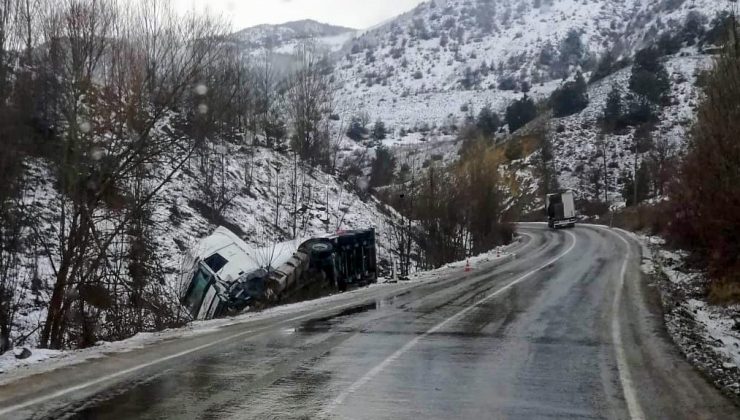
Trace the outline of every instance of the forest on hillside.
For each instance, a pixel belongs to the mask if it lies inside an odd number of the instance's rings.
[[[105,0],[2,0],[0,15],[0,171],[0,351],[8,347],[20,300],[29,294],[39,300],[46,318],[36,328],[42,348],[87,347],[98,341],[123,339],[142,331],[164,328],[184,322],[175,293],[167,287],[153,238],[163,229],[152,222],[160,195],[176,174],[184,170],[197,173],[202,209],[216,222],[237,194],[250,185],[249,169],[242,186],[225,180],[222,151],[226,143],[249,151],[260,146],[291,153],[306,165],[331,170],[332,158],[328,126],[332,94],[322,59],[307,46],[302,50],[300,68],[287,78],[278,78],[269,64],[247,61],[228,39],[229,26],[219,18],[201,14],[179,15],[167,1],[116,2]],[[26,177],[34,162],[44,162],[50,168],[47,189],[55,194],[50,208],[38,209],[29,206],[30,185]],[[50,267],[53,279],[37,278],[39,266]]]

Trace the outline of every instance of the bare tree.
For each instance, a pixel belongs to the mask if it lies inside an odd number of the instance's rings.
[[[734,16],[728,26],[724,46],[707,78],[698,110],[697,121],[692,131],[688,149],[670,193],[671,198],[669,230],[679,245],[687,247],[708,270],[711,279],[708,290],[709,299],[715,303],[726,304],[737,303],[740,298],[737,291],[740,279],[740,190],[737,186],[740,179],[740,147],[737,135],[740,130],[740,29]]]
[[[209,219],[213,221],[219,220],[230,206],[239,193],[239,185],[227,170],[228,146],[214,142],[207,142],[198,148],[197,156],[198,176],[196,182],[204,205],[210,210]]]
[[[262,135],[268,148],[280,149],[285,139],[286,133],[286,126],[283,116],[284,100],[281,89],[279,89],[279,75],[272,64],[274,59],[272,51],[268,50],[258,58],[253,70],[254,88],[254,116],[251,128],[253,133]]]
[[[7,82],[8,58],[11,41],[11,36],[14,29],[12,25],[14,21],[14,15],[16,11],[15,7],[16,3],[15,0],[0,0],[0,97],[4,101],[7,96]]]
[[[14,320],[22,298],[28,288],[29,275],[23,261],[31,215],[24,202],[27,186],[23,179],[23,163],[32,145],[33,131],[25,124],[32,112],[32,93],[35,85],[32,72],[31,49],[35,41],[36,13],[37,0],[0,0],[0,151],[0,232],[0,354],[12,346]]]
[[[655,147],[648,153],[647,161],[650,173],[650,178],[652,182],[652,190],[658,196],[665,195],[666,187],[675,175],[677,163],[676,160],[676,148],[669,139],[664,136],[660,136],[656,141]]]
[[[417,191],[416,176],[417,169],[416,160],[410,162],[410,179],[402,184],[398,193],[397,207],[401,215],[400,220],[391,222],[391,235],[394,251],[399,259],[399,270],[402,277],[406,277],[410,274],[412,259],[412,252],[415,241],[413,235],[413,224],[414,216],[417,212],[416,205],[416,195]]]
[[[329,145],[329,132],[325,123],[331,113],[333,89],[321,59],[312,43],[308,43],[300,46],[299,53],[300,63],[299,68],[289,79],[286,100],[286,108],[291,119],[293,132],[292,139],[292,146],[301,158],[314,166],[327,163],[326,158]]]
[[[191,157],[196,145],[191,139],[158,129],[192,89],[206,64],[219,54],[219,37],[225,28],[207,17],[192,15],[183,19],[176,17],[166,3],[154,0],[143,2],[139,7],[119,8],[107,0],[70,0],[50,6],[47,12],[44,36],[47,45],[65,44],[66,48],[47,52],[50,56],[61,54],[61,81],[60,122],[65,128],[58,168],[63,198],[60,202],[58,250],[58,262],[49,256],[56,273],[46,322],[41,333],[41,345],[56,348],[66,345],[69,325],[81,319],[82,331],[77,334],[80,345],[89,345],[95,332],[86,332],[89,307],[104,308],[108,305],[94,298],[101,289],[100,279],[112,257],[110,252],[141,209],[147,206]],[[117,214],[104,209],[125,198],[144,169],[149,180],[129,211]]]
[[[21,291],[23,287],[21,280],[26,278],[22,265],[21,257],[22,251],[22,241],[26,235],[26,228],[28,213],[20,199],[6,198],[0,201],[0,354],[11,348],[14,319],[19,307],[19,303],[22,296]]]
[[[330,174],[336,174],[338,167],[340,155],[345,138],[345,122],[344,117],[341,117],[333,135],[330,140],[329,149],[331,158],[329,167],[327,169]],[[326,130],[331,133],[331,127]],[[326,124],[331,124],[329,119]]]
[[[607,138],[604,134],[600,134],[597,140],[596,145],[601,161],[601,174],[603,177],[604,203],[609,203],[609,155],[608,157],[609,149],[609,143]]]

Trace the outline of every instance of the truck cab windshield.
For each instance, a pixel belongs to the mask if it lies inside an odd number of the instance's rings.
[[[197,317],[204,299],[206,293],[211,282],[212,276],[202,265],[199,265],[199,269],[193,278],[190,288],[183,299],[183,304],[192,315],[193,317]]]

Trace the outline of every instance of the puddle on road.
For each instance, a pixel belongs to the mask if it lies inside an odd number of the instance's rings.
[[[388,296],[384,298],[379,302],[379,306],[384,307],[393,306],[404,297],[409,295],[412,293],[410,289],[401,293]]]
[[[358,306],[346,309],[340,312],[324,317],[310,320],[303,323],[294,330],[297,332],[328,332],[338,319],[356,315],[370,311],[376,310],[379,307],[377,302],[372,303]]]

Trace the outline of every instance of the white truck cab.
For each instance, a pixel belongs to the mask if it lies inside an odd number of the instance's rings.
[[[218,227],[213,234],[203,240],[186,255],[181,272],[180,291],[181,303],[194,320],[210,319],[221,316],[230,311],[243,309],[243,305],[248,305],[256,296],[262,294],[261,285],[271,270],[284,264],[293,256],[302,240],[293,240],[263,248],[252,248],[236,235],[224,227]]]

